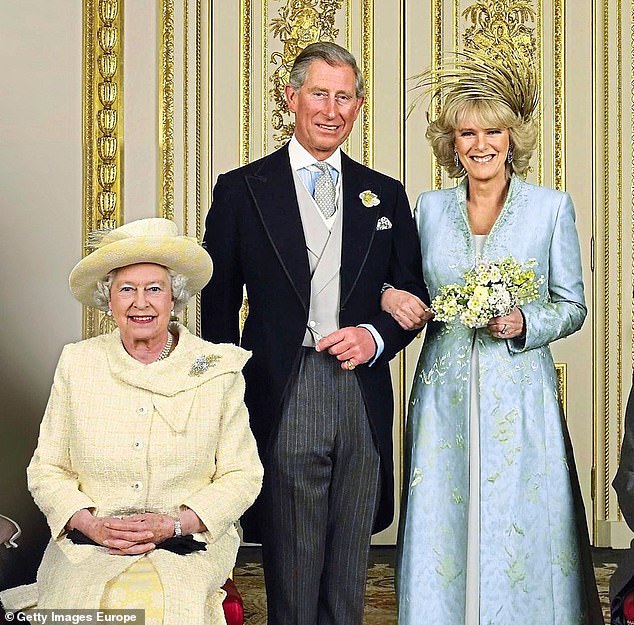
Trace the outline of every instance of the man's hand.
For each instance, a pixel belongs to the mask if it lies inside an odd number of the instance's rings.
[[[381,295],[381,308],[392,316],[404,330],[411,330],[422,329],[426,324],[434,315],[430,308],[421,300],[416,296],[406,291],[393,288],[389,288]]]
[[[319,340],[316,346],[317,351],[326,351],[337,358],[341,363],[342,370],[353,370],[356,366],[364,364],[373,358],[376,352],[376,345],[371,333],[366,328],[358,327],[347,327],[335,331]]]

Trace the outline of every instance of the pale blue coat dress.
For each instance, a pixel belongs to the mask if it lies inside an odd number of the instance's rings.
[[[487,330],[430,322],[414,380],[408,415],[407,436],[409,455],[406,465],[397,580],[400,625],[472,624],[485,625],[576,625],[587,622],[581,558],[571,484],[558,403],[554,365],[548,344],[580,329],[586,315],[578,240],[570,195],[536,186],[513,176],[504,206],[482,248],[482,257],[494,260],[510,255],[519,261],[536,258],[536,274],[545,276],[539,299],[522,307],[526,323],[526,339],[502,340],[491,336]],[[475,242],[467,223],[465,180],[455,188],[421,194],[416,207],[425,278],[432,299],[442,284],[458,282],[475,261]],[[475,441],[477,474],[470,476],[470,402],[474,402],[480,441]],[[469,503],[470,479],[478,480],[479,501],[471,502],[479,519],[469,537]],[[478,398],[470,392],[474,338],[477,343],[479,379],[473,382]],[[466,608],[467,576],[470,588],[479,589],[478,597]]]

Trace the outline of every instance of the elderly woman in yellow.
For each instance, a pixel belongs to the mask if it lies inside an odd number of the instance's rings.
[[[30,491],[49,522],[52,535],[37,575],[37,583],[3,592],[1,598],[7,610],[37,604],[38,608],[145,608],[146,622],[170,625],[224,623],[221,587],[231,572],[239,544],[236,522],[260,491],[262,472],[243,399],[244,384],[241,370],[250,354],[232,345],[211,344],[189,333],[185,327],[169,320],[208,281],[213,270],[209,256],[192,238],[178,236],[176,224],[164,219],[143,219],[108,232],[92,253],[79,262],[70,275],[70,291],[82,303],[99,307],[112,317],[118,327],[111,333],[66,346],[58,364],[37,447],[27,472]]]

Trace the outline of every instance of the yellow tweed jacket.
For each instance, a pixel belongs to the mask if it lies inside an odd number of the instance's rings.
[[[164,592],[165,625],[224,623],[221,606],[223,592],[219,589],[231,572],[239,543],[235,523],[261,490],[262,470],[243,399],[244,383],[241,370],[250,354],[236,346],[211,344],[189,333],[185,327],[178,325],[179,343],[168,359],[145,365],[130,357],[122,347],[118,331],[66,346],[59,360],[50,397],[41,427],[38,446],[27,471],[30,492],[48,520],[53,535],[38,571],[37,584],[1,593],[7,610],[36,600],[39,608],[98,608],[105,585],[141,557],[149,558],[159,574]],[[65,536],[64,526],[76,510],[90,507],[97,516],[145,511],[175,514],[181,505],[194,509],[208,529],[194,538],[207,542],[207,549],[184,556],[158,549],[144,556],[112,556],[102,547],[72,544]]]

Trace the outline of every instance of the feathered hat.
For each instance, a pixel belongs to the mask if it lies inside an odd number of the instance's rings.
[[[411,90],[420,90],[411,107],[410,112],[429,94],[431,109],[435,101],[444,102],[448,96],[453,100],[486,100],[496,102],[506,106],[525,122],[533,120],[537,108],[539,92],[537,76],[534,65],[530,58],[514,49],[509,50],[503,55],[490,55],[482,51],[466,49],[447,57],[439,68],[431,68],[411,78],[416,81]]]

